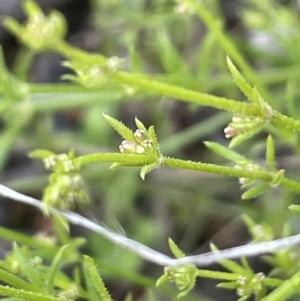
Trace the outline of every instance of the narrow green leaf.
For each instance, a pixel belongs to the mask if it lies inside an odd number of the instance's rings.
[[[64,81],[68,81],[80,84],[80,81],[76,75],[70,74],[64,74],[61,76],[61,80]]]
[[[6,29],[14,35],[18,37],[20,36],[20,35],[23,31],[23,27],[13,18],[9,17],[5,17],[5,18],[2,23]]]
[[[239,72],[229,57],[228,55],[227,57],[227,64],[230,71],[233,77],[235,82],[240,89],[249,100],[253,101],[253,90],[251,86],[250,86]]]
[[[55,153],[48,150],[41,149],[37,149],[32,151],[28,153],[29,157],[37,159],[45,159],[56,155]]]
[[[249,299],[250,295],[245,295],[247,296],[243,296],[237,299],[239,300],[236,301],[247,301],[245,300]]]
[[[246,140],[248,140],[249,139],[262,130],[263,124],[264,123],[260,123],[256,125],[251,128],[253,129],[243,134],[240,134],[232,139],[229,145],[229,148],[232,148],[237,146]]]
[[[274,175],[273,173],[273,178],[271,183],[269,183],[273,186],[276,186],[280,184],[280,183],[284,177],[285,170],[281,169],[282,170],[278,170]]]
[[[53,214],[52,216],[52,220],[53,219],[56,232],[62,244],[68,244],[69,242],[69,236],[70,226],[68,220],[64,217],[60,215],[56,214]]]
[[[251,272],[252,272],[252,270],[248,262],[248,261],[244,256],[243,258],[242,256],[241,261],[243,268]]]
[[[87,269],[95,287],[99,295],[101,301],[102,300],[109,301],[113,301],[102,280],[98,272],[94,262],[92,258],[87,256],[84,256],[84,262],[85,266]]]
[[[236,281],[232,281],[228,282],[222,282],[216,285],[218,288],[231,289],[235,289],[237,286]]]
[[[149,137],[152,143],[158,157],[160,156],[160,150],[156,134],[154,128],[154,126],[150,126],[149,129]]]
[[[33,248],[41,249],[45,249],[49,250],[49,253],[56,253],[58,249],[54,244],[48,242],[41,239],[35,238],[31,236],[9,229],[2,227],[0,227],[0,237],[1,237],[8,240],[12,240],[18,243],[20,243]]]
[[[86,285],[87,292],[88,298],[86,298],[90,301],[99,301],[99,298],[98,293],[96,289],[92,279],[87,265],[85,260],[84,259],[83,264],[84,278]],[[102,301],[101,298],[100,300]]]
[[[251,231],[251,230],[256,224],[253,219],[251,219],[248,215],[244,214],[243,213],[242,218],[247,227],[249,232]]]
[[[22,2],[24,11],[25,12],[27,17],[35,17],[37,15],[43,15],[43,11],[41,9],[37,4],[35,1],[29,0],[27,0]]]
[[[138,129],[142,130],[146,133],[148,133],[148,131],[142,122],[136,117],[135,118],[135,122]]]
[[[155,40],[155,44],[158,48],[158,50],[160,54],[160,58],[163,66],[167,73],[172,74],[180,72],[184,72],[186,78],[190,76],[190,72],[188,67],[187,67],[182,55],[178,53],[178,51],[170,39],[170,36],[165,28],[160,28],[155,32],[157,32]]]
[[[60,267],[61,263],[62,263],[63,257],[68,246],[69,245],[64,245],[58,252],[54,258],[46,279],[47,292],[51,294],[54,294],[54,282],[55,276]]]
[[[300,205],[293,205],[295,204],[288,206],[288,208],[292,213],[300,215]]]
[[[125,167],[127,166],[121,163],[116,162],[116,163],[111,164],[109,168],[109,169],[114,170],[124,167]]]
[[[224,259],[220,261],[220,264],[228,270],[234,273],[238,274],[242,274],[244,270],[239,264],[231,260],[228,259]],[[219,252],[218,248],[212,243],[210,243],[210,247],[213,252]]]
[[[18,244],[14,243],[14,253],[19,263],[23,273],[24,273],[34,286],[36,291],[40,292],[44,292],[45,290],[45,288],[40,278],[35,270],[35,269],[32,268],[29,263],[29,258],[26,258],[22,251],[17,245]]]
[[[241,198],[244,200],[253,198],[264,192],[264,191],[270,187],[269,183],[263,183],[261,184],[260,184],[251,188],[242,194]]]
[[[1,295],[20,298],[24,300],[37,301],[74,301],[74,300],[58,298],[50,295],[38,293],[35,292],[22,290],[0,285],[0,295]]]
[[[271,135],[269,135],[267,139],[266,148],[266,160],[269,167],[271,171],[276,171],[275,153],[275,148],[274,141]]]
[[[33,290],[33,288],[31,284],[15,275],[1,268],[0,269],[0,279],[7,284],[13,286],[17,288],[29,290]]]
[[[169,246],[172,252],[176,258],[181,258],[185,256],[186,255],[182,252],[171,238],[169,238],[168,241]]]
[[[229,160],[239,164],[244,163],[250,163],[252,162],[245,157],[232,150],[229,149],[218,143],[206,141],[203,143],[211,150],[217,154]]]
[[[135,137],[133,132],[121,122],[103,113],[102,115],[111,126],[125,139],[131,141],[135,141]]]
[[[261,95],[260,94],[256,87],[253,87],[253,100],[252,98],[253,103],[257,105],[258,107],[263,108],[265,107],[265,102]]]
[[[140,173],[140,177],[143,179],[141,180],[145,180],[145,177],[147,174],[158,166],[158,165],[156,162],[148,165],[146,165],[142,167]]]
[[[157,287],[163,284],[164,283],[169,281],[169,277],[165,274],[162,275],[162,276],[157,279],[156,283],[156,287]]]

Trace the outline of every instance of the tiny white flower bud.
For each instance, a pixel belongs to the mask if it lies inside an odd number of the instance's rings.
[[[136,153],[136,148],[137,144],[133,141],[124,140],[119,147],[121,153]]]
[[[235,128],[231,127],[233,126],[229,126],[224,129],[225,137],[227,138],[231,138],[238,135],[239,133],[239,131]]]
[[[145,148],[143,146],[139,145],[137,145],[136,148],[136,153],[139,154],[143,154],[145,150]]]
[[[134,135],[139,142],[141,142],[145,140],[146,138],[147,140],[147,136],[144,130],[138,129],[134,134]]]

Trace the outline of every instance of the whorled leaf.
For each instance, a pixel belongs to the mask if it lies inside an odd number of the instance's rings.
[[[251,163],[251,161],[245,157],[232,150],[229,149],[222,145],[218,143],[207,141],[205,141],[204,144],[211,150],[217,154],[229,160],[238,164],[244,164]]]
[[[111,126],[126,140],[130,141],[134,141],[136,140],[133,132],[126,126],[121,122],[114,118],[109,116],[109,115],[103,113],[102,115]]]
[[[230,71],[232,76],[233,76],[234,80],[237,85],[247,98],[253,102],[255,102],[255,101],[253,93],[253,88],[248,84],[244,78],[237,69],[229,57],[227,55],[227,65]]]

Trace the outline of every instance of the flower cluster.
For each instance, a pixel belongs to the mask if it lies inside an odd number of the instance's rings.
[[[185,265],[187,266],[171,267],[165,267],[164,269],[164,273],[167,277],[169,281],[174,282],[178,289],[179,289],[180,293],[178,296],[179,297],[186,295],[195,285],[196,280],[197,276],[197,269],[195,266],[191,265]]]
[[[27,46],[32,49],[36,51],[42,51],[52,49],[57,42],[62,40],[65,36],[67,31],[67,24],[65,19],[62,14],[56,11],[51,12],[48,16],[45,16],[39,6],[34,2],[30,0],[27,0],[23,2],[24,4],[24,9],[28,19],[27,23],[22,26],[13,18],[7,18],[3,24],[12,32]]]
[[[88,198],[84,188],[84,181],[80,173],[80,169],[81,167],[76,160],[74,152],[70,151],[69,153],[57,154],[47,150],[36,150],[30,153],[30,156],[34,158],[42,159],[46,169],[52,172],[49,178],[49,185],[46,187],[43,200],[46,206],[46,214],[48,206],[50,206],[64,210],[72,208],[75,204],[75,200],[82,203],[88,202]]]
[[[119,147],[121,153],[143,154],[148,151],[153,149],[153,144],[147,133],[143,130],[142,129],[138,129],[134,134],[134,138],[136,138],[132,141],[128,140],[123,140],[120,146]]]
[[[265,279],[265,275],[261,272],[256,274],[252,274],[248,276],[244,275],[240,275],[237,280],[236,282],[237,286],[237,293],[240,297],[244,297],[244,300],[249,297],[253,294],[257,294],[263,290],[264,288],[263,280]]]
[[[233,116],[232,120],[224,130],[225,136],[227,138],[232,138],[242,134],[245,134],[249,132],[262,127],[264,122],[261,118],[257,117],[251,117],[247,116],[247,117],[239,115],[234,115],[236,116]]]
[[[18,247],[15,243],[13,250],[7,253],[5,259],[2,263],[3,268],[12,273],[24,276],[24,271],[22,270],[24,267],[21,262],[23,257],[27,259],[27,263],[30,268],[37,269],[35,270],[40,269],[40,268],[42,264],[42,258],[38,256],[32,256],[27,246]]]
[[[186,295],[192,290],[195,285],[198,274],[198,269],[193,265],[183,265],[185,266],[165,267],[164,270],[164,274],[156,281],[156,287],[167,281],[174,282],[180,292],[177,296],[177,299]],[[172,252],[176,258],[181,258],[185,256],[185,255],[178,247],[173,240],[169,238],[169,246]]]
[[[90,63],[78,61],[67,61],[63,63],[64,66],[69,68],[73,70],[77,75],[68,74],[64,75],[63,79],[71,80],[80,84],[85,87],[89,88],[94,87],[101,86],[105,84],[109,81],[109,75],[117,71],[123,64],[123,60],[115,56],[109,58],[102,63],[98,63],[104,60],[101,58],[95,58],[95,61]]]
[[[87,202],[88,200],[87,196],[84,190],[84,181],[82,177],[79,172],[80,167],[75,163],[74,158],[74,153],[70,152],[69,154],[52,155],[44,159],[44,164],[46,169],[53,171],[49,178],[50,184],[46,189],[44,196],[44,200],[45,204],[50,205],[56,208],[63,209],[68,209],[73,207],[76,200],[82,202]]]

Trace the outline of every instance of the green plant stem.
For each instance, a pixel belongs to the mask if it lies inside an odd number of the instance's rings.
[[[32,84],[27,84],[29,85],[29,89],[31,94],[36,93],[54,93],[65,92],[69,93],[76,92],[83,92],[87,93],[92,91],[99,92],[109,90],[111,89],[104,89],[100,87],[96,87],[86,88],[80,85],[78,85],[71,83],[53,83],[49,84],[45,83],[41,84],[31,83]]]
[[[273,116],[272,121],[277,124],[285,127],[289,129],[300,131],[300,121],[290,117],[284,115],[280,113],[275,111]]]
[[[141,166],[149,164],[154,162],[154,161],[153,157],[149,156],[132,154],[112,153],[101,153],[97,154],[91,154],[77,157],[76,162],[78,163],[82,166],[91,164],[96,163],[105,162],[109,163],[116,162],[121,163],[125,165],[136,166]]]
[[[288,300],[288,298],[298,292],[299,292],[300,282],[300,272],[298,272],[293,276],[287,280],[277,288],[261,300],[262,301],[281,301]]]
[[[163,166],[181,169],[191,170],[210,173],[228,176],[232,177],[245,178],[267,182],[272,182],[274,179],[274,174],[267,171],[259,170],[250,170],[237,169],[233,167],[212,164],[206,163],[189,161],[173,158],[165,157],[162,161]],[[115,162],[123,164],[125,166],[143,166],[148,164],[155,163],[155,158],[151,156],[132,154],[110,153],[100,153],[98,154],[91,154],[77,157],[76,160],[81,166],[83,166],[95,163],[105,162],[109,163]],[[297,193],[300,193],[300,183],[283,177],[279,185]]]
[[[54,297],[50,295],[46,295],[38,293],[25,291],[26,290],[21,290],[5,286],[1,285],[0,286],[0,295],[2,295],[19,298],[27,300],[38,301],[72,301],[69,299],[63,299]]]
[[[168,84],[125,72],[120,71],[115,73],[114,78],[122,83],[154,93],[165,96],[171,97],[185,101],[191,102],[195,104],[212,107],[223,110],[226,110],[237,114],[255,116],[259,116],[259,110],[252,104],[215,96],[190,90],[176,86],[177,85]],[[277,124],[290,129],[300,131],[300,121],[277,112],[273,111],[272,121]]]
[[[251,170],[251,171],[247,170],[239,169],[232,167],[218,165],[206,163],[197,162],[178,159],[172,158],[165,158],[162,165],[169,167],[180,169],[194,170],[203,172],[212,173],[234,177],[238,177],[247,178],[255,180],[259,180],[268,182],[272,181],[273,177],[272,174],[266,171]]]
[[[281,186],[287,189],[295,192],[300,193],[300,183],[298,182],[284,177],[280,182],[280,186]]]
[[[21,244],[23,244],[33,248],[42,249],[46,249],[50,252],[56,253],[58,251],[58,247],[50,243],[45,242],[41,240],[39,240],[31,236],[20,233],[20,232],[5,228],[6,227],[0,227],[0,237],[1,237],[8,240],[12,240]]]
[[[91,257],[85,256],[84,257],[84,262],[87,269],[89,273],[89,275],[96,289],[101,300],[109,301],[113,301],[100,275],[99,274],[94,262],[94,261]]]
[[[236,114],[251,116],[260,116],[261,113],[259,109],[252,104],[215,96],[179,87],[175,85],[164,83],[154,80],[142,76],[121,71],[119,71],[112,74],[112,77],[119,82],[136,88],[142,89],[148,92],[177,99],[194,103],[194,104],[213,107],[217,109],[229,111]],[[98,64],[101,66],[106,63],[106,58],[98,54],[90,54],[85,52],[70,45],[64,41],[57,44],[54,50],[71,59],[78,60],[88,64]],[[273,113],[272,120],[276,123],[292,130],[300,131],[300,121],[294,119],[274,111]],[[254,75],[244,59],[240,55],[238,51],[235,48],[229,51],[235,54],[232,56],[236,59],[242,68],[247,70],[246,76],[252,79],[261,92],[262,88],[260,87],[259,82]],[[214,30],[217,30],[222,38],[226,40],[228,45],[234,45],[226,37],[218,26],[215,23],[213,26],[217,26]],[[211,22],[211,16],[208,16],[208,23]],[[232,46],[225,46],[230,50]],[[204,15],[208,13],[206,11]]]
[[[239,275],[237,274],[232,273],[222,272],[207,270],[198,270],[197,275],[199,277],[215,279],[224,280],[229,280],[227,281],[233,280],[237,280]]]
[[[253,170],[251,171],[239,169],[236,169],[232,167],[223,166],[212,164],[198,162],[188,161],[172,158],[165,158],[163,165],[166,166],[175,168],[192,170],[205,172],[212,173],[234,177],[245,178],[256,180],[259,180],[267,182],[271,182],[273,178],[272,173],[265,171],[257,171]],[[279,185],[297,193],[300,193],[300,183],[283,177]]]
[[[127,73],[128,72],[119,71],[114,74],[113,77],[122,84],[126,84],[133,87],[145,90],[149,92],[182,100],[194,103],[194,104],[213,107],[219,109],[229,111],[238,114],[254,115],[254,116],[259,114],[259,112],[255,106],[251,104],[225,98],[215,96],[186,89],[175,85],[163,83],[158,81],[149,79],[138,75]]]
[[[124,101],[122,100],[127,98],[123,96],[125,94],[121,91],[113,90],[105,90],[101,91],[88,91],[84,92],[64,93],[47,93],[43,95],[34,94],[31,96],[32,100],[30,104],[33,111],[36,112],[45,112],[63,110],[68,110],[74,108],[81,108],[95,106],[100,104],[101,105],[109,104]]]
[[[34,289],[32,285],[32,284],[29,283],[13,274],[12,274],[1,268],[0,269],[0,279],[6,283],[10,285],[14,286],[21,289],[31,290]]]

